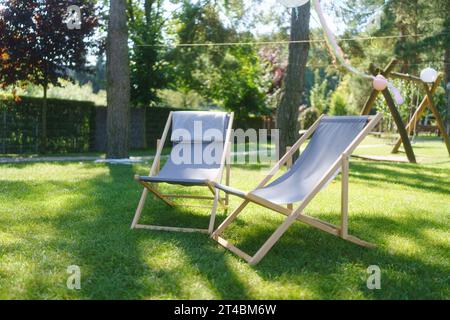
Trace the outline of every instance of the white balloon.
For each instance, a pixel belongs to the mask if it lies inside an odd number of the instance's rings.
[[[294,8],[302,6],[306,4],[310,0],[278,0],[278,2],[285,6],[289,8]]]
[[[438,76],[438,72],[435,69],[431,68],[427,68],[423,70],[422,69],[420,76],[420,77],[422,81],[427,83],[431,83],[435,82]]]

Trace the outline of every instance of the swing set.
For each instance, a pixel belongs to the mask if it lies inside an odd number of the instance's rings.
[[[311,7],[315,9],[324,32],[325,42],[333,59],[335,64],[339,64],[350,72],[364,79],[373,81],[373,89],[361,112],[364,116],[369,114],[380,92],[383,95],[399,133],[400,137],[395,143],[392,153],[398,153],[402,143],[408,160],[410,163],[417,163],[417,161],[408,135],[416,128],[417,124],[423,115],[427,107],[430,109],[436,119],[437,125],[443,138],[450,156],[450,141],[438,110],[433,100],[433,96],[442,79],[442,75],[436,75],[435,69],[426,68],[433,71],[433,77],[428,77],[427,73],[424,73],[424,77],[418,77],[393,71],[398,62],[395,58],[383,69],[371,65],[368,74],[353,67],[345,57],[334,34],[328,24],[321,5],[321,0],[278,0],[288,8],[294,8],[299,7],[311,2]],[[397,78],[417,83],[418,87],[423,87],[426,93],[425,97],[411,118],[406,127],[395,104],[402,104],[403,100],[399,91],[389,80],[389,78]],[[390,159],[393,157],[381,157],[359,156],[359,157],[373,160],[396,161]]]
[[[429,108],[436,120],[436,124],[445,143],[450,157],[450,141],[448,136],[441,116],[433,100],[433,96],[442,80],[442,74],[439,74],[435,81],[431,83],[424,82],[421,78],[411,75],[393,71],[398,62],[395,58],[383,69],[377,68],[372,64],[369,69],[374,76],[381,75],[386,78],[395,78],[415,82],[418,86],[423,88],[425,92],[425,96],[411,117],[406,127],[396,106],[393,98],[390,92],[387,88],[381,92],[383,95],[396,126],[400,137],[395,141],[394,146],[391,152],[395,154],[399,153],[400,146],[403,145],[407,158],[410,163],[417,163],[416,157],[410,141],[409,137],[416,129],[418,123],[423,116],[427,107]],[[372,108],[380,91],[373,89],[364,106],[361,113],[363,115],[368,115]],[[388,157],[384,159],[367,156],[362,157],[375,160],[391,161]]]

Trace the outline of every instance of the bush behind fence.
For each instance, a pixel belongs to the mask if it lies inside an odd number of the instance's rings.
[[[91,102],[56,99],[48,99],[47,124],[47,151],[53,153],[105,152],[107,142],[106,127],[106,107],[96,106]],[[19,103],[9,100],[0,100],[0,154],[22,154],[39,153],[42,142],[42,110],[43,102],[42,98],[22,97]],[[160,138],[169,113],[181,109],[152,107],[153,108],[132,108],[130,122],[130,149],[143,149],[149,147],[155,147],[156,140]],[[261,117],[236,121],[235,127],[246,129],[251,128],[266,128],[267,124]]]
[[[48,99],[47,116],[47,151],[56,153],[77,152],[89,151],[94,139],[95,125],[95,106],[92,102],[55,99]],[[42,145],[42,118],[43,102],[41,98],[23,97],[19,103],[9,100],[4,100],[0,101],[0,153],[7,154],[37,153]]]

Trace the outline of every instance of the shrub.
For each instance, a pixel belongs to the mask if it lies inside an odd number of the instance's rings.
[[[330,114],[336,116],[343,116],[348,114],[347,108],[346,105],[346,101],[344,97],[337,91],[335,92],[334,92],[331,98]]]
[[[314,84],[311,90],[310,95],[310,100],[312,108],[318,111],[318,113],[326,113],[329,105],[329,96],[327,88],[328,86],[328,82],[326,78],[321,81],[320,73],[318,69],[314,74]]]
[[[302,124],[303,122],[303,128],[304,130],[308,129],[316,122],[319,117],[319,113],[316,109],[312,108],[310,108],[306,110],[304,114]]]
[[[85,101],[65,100],[57,99],[48,99],[47,126],[48,151],[61,153],[72,152],[80,152],[89,151],[95,130],[95,107],[94,103]],[[42,129],[42,98],[20,97],[20,103],[10,99],[0,100],[0,153],[33,153],[38,151],[43,139],[41,135]]]

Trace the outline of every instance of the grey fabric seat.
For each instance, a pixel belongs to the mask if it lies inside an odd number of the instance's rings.
[[[291,168],[283,175],[265,187],[249,192],[254,195],[267,200],[276,204],[287,204],[302,201],[309,193],[313,187],[317,184],[327,171],[363,129],[370,118],[366,116],[356,116],[354,117],[325,117],[321,120],[319,125],[306,148]],[[217,184],[216,188],[240,197],[245,197],[245,193],[241,191]],[[339,168],[329,182],[340,172]]]
[[[187,185],[203,185],[207,182],[214,181],[219,173],[220,171],[220,163],[216,163],[208,164],[204,162],[197,164],[194,163],[194,154],[188,163],[178,163],[174,160],[176,156],[173,148],[171,153],[164,166],[156,176],[150,177],[142,177],[143,182],[144,181],[155,183],[163,183]],[[208,147],[213,147],[215,144],[219,150],[224,148],[222,142],[214,142],[206,143],[201,142],[197,143],[191,143],[189,148],[195,149],[195,144],[201,145],[201,150],[203,151]],[[221,154],[217,155],[221,157]]]
[[[182,111],[173,113],[171,141],[173,145],[171,152],[168,159],[161,170],[154,176],[141,176],[139,179],[146,182],[176,184],[188,186],[205,185],[206,183],[215,181],[220,173],[221,164],[220,159],[222,158],[225,136],[229,121],[229,114],[222,112],[199,112]],[[203,158],[199,159],[207,150],[215,150],[213,161],[206,161]],[[203,134],[209,130],[215,130],[216,135],[213,137]],[[191,150],[189,155],[185,155],[180,151],[184,147]],[[196,123],[201,125],[201,131],[195,128]],[[185,161],[180,161],[181,156]]]

